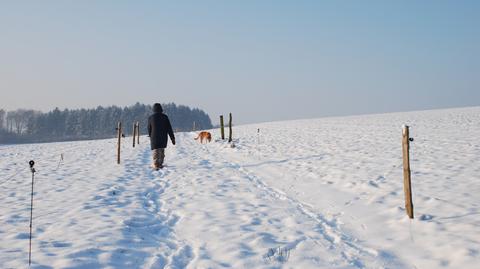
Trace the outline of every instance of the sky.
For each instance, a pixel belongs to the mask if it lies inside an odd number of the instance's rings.
[[[48,111],[56,108],[89,108],[113,105],[126,106],[139,102],[147,104],[172,102],[202,109],[209,114],[214,124],[218,122],[218,115],[232,113],[237,124],[320,117],[391,112],[480,105],[480,1],[294,1],[272,0],[250,1],[102,1],[0,1],[0,108],[7,110],[24,108]]]

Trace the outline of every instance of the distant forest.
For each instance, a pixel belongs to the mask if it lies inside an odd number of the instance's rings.
[[[20,109],[13,111],[6,111],[0,108],[0,144],[65,141],[78,140],[100,139],[114,137],[116,133],[117,122],[121,121],[124,135],[132,135],[133,123],[137,121],[140,123],[140,131],[142,135],[147,134],[147,122],[148,118],[152,113],[152,106],[136,103],[135,105],[122,108],[117,106],[104,107],[100,106],[94,109],[79,109],[71,110],[67,109],[61,110],[57,108],[46,113],[32,110]],[[195,129],[211,129],[212,125],[210,117],[203,111],[196,108],[192,109],[186,106],[171,103],[162,105],[165,114],[169,116],[174,131],[191,131],[195,124]]]

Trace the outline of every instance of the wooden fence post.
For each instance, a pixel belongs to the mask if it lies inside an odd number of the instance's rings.
[[[232,142],[232,113],[229,113],[229,138],[228,142]]]
[[[136,128],[137,130],[136,126],[137,127],[135,122],[133,122],[133,130],[132,134],[133,140],[133,148],[135,148],[136,136]]]
[[[196,131],[196,123],[197,122],[193,121],[193,131]]]
[[[221,133],[221,139],[223,140],[225,139],[224,128],[224,122],[223,115],[220,115],[220,119]]]
[[[139,146],[140,142],[140,129],[138,120],[136,124],[137,130],[137,143]]]
[[[409,137],[409,127],[405,125],[403,126],[402,137],[403,161],[404,188],[405,196],[405,206],[407,214],[411,220],[414,218],[411,182],[411,175],[410,166],[409,151],[410,147],[409,143],[414,139]]]
[[[117,164],[120,164],[120,151],[122,132],[122,127],[121,122],[118,122],[117,131],[118,131],[118,135],[117,150]]]

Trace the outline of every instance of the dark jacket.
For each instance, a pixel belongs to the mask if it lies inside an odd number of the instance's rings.
[[[149,117],[148,122],[148,133],[150,138],[151,144],[151,149],[167,148],[167,134],[169,135],[171,140],[174,145],[175,143],[175,139],[171,124],[167,115],[163,114],[161,108],[154,109],[154,113]]]

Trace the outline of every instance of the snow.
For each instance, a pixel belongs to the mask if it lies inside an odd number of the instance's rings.
[[[0,237],[0,268],[24,268],[28,266],[28,258],[31,176],[27,161],[32,159],[36,161],[32,254],[32,268],[368,268],[477,268],[480,263],[480,107],[274,122],[233,127],[235,148],[219,138],[219,130],[211,130],[215,141],[202,145],[194,140],[195,133],[177,133],[177,146],[169,145],[166,152],[166,169],[153,172],[150,167],[151,155],[147,138],[143,136],[137,148],[132,148],[130,137],[123,140],[121,165],[116,164],[116,139],[92,141],[0,146]],[[410,126],[410,136],[416,139],[410,144],[414,213],[413,221],[406,216],[404,205],[401,140],[403,124]]]

